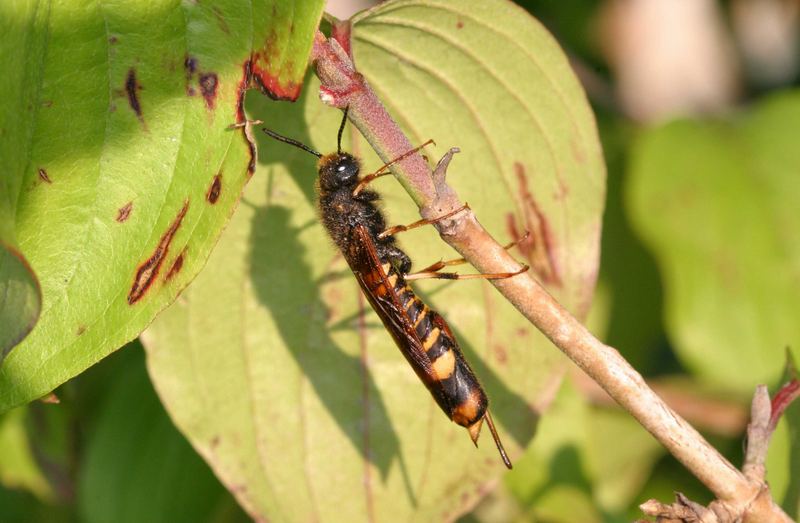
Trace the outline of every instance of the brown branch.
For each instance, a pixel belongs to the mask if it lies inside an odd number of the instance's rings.
[[[747,446],[742,470],[745,476],[754,482],[764,482],[766,473],[764,465],[772,432],[770,428],[771,407],[769,394],[766,385],[758,385],[751,404],[751,419],[747,429]]]
[[[511,278],[492,281],[493,285],[530,321],[636,419],[674,456],[711,490],[728,512],[746,517],[745,521],[791,521],[767,496],[768,503],[751,504],[765,492],[763,482],[752,482],[733,466],[690,425],[666,405],[646,384],[642,378],[615,349],[600,342],[535,280],[527,274]],[[312,55],[321,84],[320,96],[325,103],[340,108],[349,107],[349,118],[385,162],[402,155],[412,147],[361,74],[357,72],[349,55],[335,39],[328,40],[319,33]],[[521,266],[482,227],[470,210],[436,224],[441,236],[479,271],[485,273],[516,272]],[[413,155],[393,165],[392,172],[417,203],[423,218],[434,218],[463,206],[456,194],[444,181],[444,173],[455,149],[451,149],[432,173],[421,155]],[[337,34],[350,34],[340,27]]]

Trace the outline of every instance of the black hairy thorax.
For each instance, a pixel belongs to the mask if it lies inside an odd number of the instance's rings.
[[[355,195],[354,191],[359,182],[360,162],[350,154],[342,152],[329,154],[320,158],[318,165],[319,208],[322,221],[329,234],[341,251],[345,251],[352,243],[356,227],[360,225],[367,230],[380,258],[389,261],[402,273],[408,272],[411,267],[410,258],[396,246],[394,236],[379,237],[386,227],[386,221],[378,205],[380,197],[375,191],[364,190]]]

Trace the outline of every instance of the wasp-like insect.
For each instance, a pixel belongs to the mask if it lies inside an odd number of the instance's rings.
[[[464,210],[466,206],[433,220],[420,220],[410,225],[387,228],[384,217],[376,204],[380,197],[376,192],[364,189],[369,182],[386,173],[387,167],[417,151],[429,142],[402,155],[372,174],[359,179],[360,164],[357,158],[341,150],[341,139],[347,116],[346,109],[337,137],[337,152],[323,155],[304,144],[268,129],[262,129],[271,137],[302,149],[318,158],[318,206],[323,224],[348,263],[366,297],[405,357],[441,408],[452,421],[468,429],[471,438],[476,447],[482,424],[486,421],[504,463],[510,469],[511,464],[498,435],[488,408],[488,398],[462,353],[454,336],[443,317],[428,307],[407,284],[407,280],[426,278],[456,279],[474,277],[489,279],[507,278],[526,271],[528,267],[513,273],[466,275],[438,272],[441,268],[464,261],[439,262],[417,273],[410,273],[412,263],[409,257],[396,245],[394,235],[399,232],[442,220]]]

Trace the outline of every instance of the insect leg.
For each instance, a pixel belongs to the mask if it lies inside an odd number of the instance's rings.
[[[407,225],[399,225],[391,227],[378,234],[378,238],[383,238],[395,235],[395,234],[430,224],[449,218],[458,213],[469,208],[468,203],[451,212],[433,219],[422,219]]]
[[[447,266],[454,266],[466,263],[465,258],[457,258],[455,259],[447,260],[443,261],[441,260],[419,271],[421,273],[436,272]],[[509,243],[503,247],[504,250],[508,250],[525,240],[530,235],[527,231],[522,237]]]
[[[398,272],[402,274],[408,273],[412,265],[411,260],[408,255],[396,246],[394,245],[388,245],[384,247],[386,256]]]
[[[419,151],[426,146],[435,143],[432,139],[430,139],[421,145],[406,152],[397,157],[385,164],[378,170],[368,175],[364,176],[354,190],[352,194],[356,196],[370,183],[377,178],[391,173],[386,169],[395,163],[404,159]]]
[[[529,265],[523,265],[520,270],[513,272],[498,273],[476,274],[463,274],[448,272],[425,271],[421,271],[405,275],[404,278],[407,281],[425,279],[447,279],[454,280],[477,279],[484,279],[488,280],[503,279],[509,278],[525,272],[529,270]]]

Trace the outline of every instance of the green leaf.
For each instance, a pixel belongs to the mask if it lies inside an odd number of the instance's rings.
[[[472,507],[504,470],[487,431],[476,451],[466,432],[442,415],[372,311],[367,311],[354,279],[320,226],[315,209],[315,159],[306,153],[265,138],[260,141],[261,163],[207,268],[190,289],[143,334],[151,377],[173,420],[253,518],[285,521],[448,520]],[[354,30],[355,62],[415,142],[434,137],[441,146],[459,145],[463,151],[451,164],[449,180],[487,228],[503,241],[511,237],[510,221],[518,233],[529,228],[549,250],[541,250],[552,269],[548,287],[574,311],[585,311],[593,290],[603,195],[604,171],[592,114],[563,54],[542,27],[513,4],[497,1],[468,6],[453,2],[389,2],[359,18]],[[563,357],[485,282],[474,282],[416,284],[419,294],[448,319],[465,353],[488,392],[495,421],[513,458],[518,456],[534,435],[539,410],[559,384]],[[248,105],[249,114],[273,129],[322,151],[334,150],[341,113],[320,105],[312,82],[297,106],[261,102]],[[431,228],[401,235],[400,242],[419,267],[454,256]],[[376,180],[390,224],[419,220],[418,211],[393,178]],[[381,164],[348,126],[344,146],[364,157],[365,174]],[[433,162],[443,149],[426,150]]]
[[[663,449],[628,413],[615,409],[591,408],[570,383],[565,385],[541,424],[540,435],[506,478],[506,485],[535,520],[558,521],[608,521],[612,514],[623,521],[622,515],[644,484],[654,464],[664,453]]]
[[[133,338],[192,280],[202,267],[233,210],[250,173],[251,151],[242,129],[228,129],[241,118],[240,102],[253,43],[291,57],[297,66],[275,82],[299,81],[321,12],[322,1],[305,2],[296,11],[276,10],[265,1],[228,0],[212,3],[159,0],[152,2],[83,2],[79,5],[49,2],[0,2],[0,25],[14,37],[0,41],[0,54],[4,61],[4,94],[0,99],[3,188],[11,188],[2,216],[11,215],[18,246],[39,278],[43,294],[42,315],[36,328],[6,359],[0,371],[0,412],[43,395]],[[295,22],[294,33],[281,29]]]
[[[586,438],[588,466],[593,473],[593,491],[596,504],[608,513],[622,513],[629,506],[646,482],[655,463],[666,451],[639,423],[623,410],[598,408],[591,411],[587,423]]]
[[[37,279],[24,255],[20,252],[15,229],[16,196],[20,191],[22,179],[15,175],[25,169],[25,157],[17,153],[24,148],[27,137],[33,132],[32,121],[18,117],[24,108],[31,106],[35,100],[35,91],[27,87],[40,81],[40,70],[27,64],[41,62],[35,51],[26,56],[9,50],[25,48],[31,38],[31,27],[36,19],[37,9],[33,2],[16,2],[14,16],[10,16],[9,3],[0,4],[0,32],[3,36],[0,46],[0,69],[4,72],[0,77],[0,169],[0,365],[8,353],[29,333],[38,319],[41,308],[42,296]]]
[[[228,512],[232,501],[208,468],[171,424],[157,398],[148,379],[141,347],[130,347],[136,354],[111,386],[87,440],[78,478],[78,504],[81,522],[200,522],[233,521],[220,519],[220,515]]]
[[[50,499],[53,495],[52,490],[37,463],[29,444],[25,429],[25,408],[19,408],[0,415],[0,482],[4,486],[10,488],[23,488],[33,493],[41,499]]]
[[[800,347],[800,321],[795,311],[800,288],[800,231],[797,227],[796,202],[800,200],[800,186],[797,182],[800,154],[793,137],[800,133],[800,92],[791,92],[769,98],[747,116],[731,122],[678,121],[646,132],[636,144],[630,170],[629,210],[636,228],[657,257],[664,283],[666,323],[671,340],[682,362],[707,381],[749,395],[756,383],[775,382],[782,370],[784,349],[789,345],[796,356]]]
[[[565,382],[541,423],[536,440],[515,465],[515,469],[505,478],[505,483],[513,494],[530,513],[534,519],[558,522],[583,521],[590,523],[602,521],[602,516],[591,496],[591,472],[588,466],[586,440],[589,411],[588,406],[570,383]]]
[[[0,365],[6,356],[33,328],[39,316],[41,305],[41,291],[37,280],[23,256],[10,244],[0,239]]]

